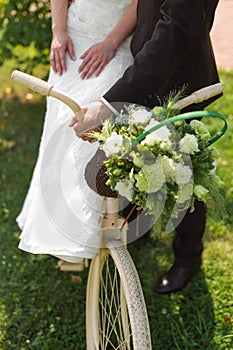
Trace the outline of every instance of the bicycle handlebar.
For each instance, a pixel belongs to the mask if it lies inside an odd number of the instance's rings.
[[[60,100],[66,104],[71,108],[75,115],[78,120],[83,120],[84,116],[80,106],[72,99],[68,95],[61,91],[55,88],[53,85],[33,76],[19,71],[18,70],[14,70],[11,76],[12,80],[34,91],[46,96],[51,96],[56,98]],[[173,108],[182,109],[189,105],[199,103],[212,97],[222,93],[223,89],[221,82],[213,85],[205,87],[194,92],[190,95],[180,100],[173,105]]]
[[[223,87],[221,83],[216,83],[218,84],[211,85],[200,89],[194,92],[190,95],[180,100],[173,105],[173,108],[182,109],[192,104],[196,104],[208,99],[214,96],[218,95],[223,92]]]
[[[12,80],[13,80],[21,85],[30,89],[33,91],[38,93],[44,96],[51,96],[58,99],[63,102],[71,108],[75,115],[78,121],[82,120],[84,117],[83,113],[80,106],[72,99],[66,94],[58,89],[54,87],[54,85],[28,74],[21,72],[17,70],[14,70],[11,76]]]

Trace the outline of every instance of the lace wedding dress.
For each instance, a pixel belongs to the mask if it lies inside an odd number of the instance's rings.
[[[82,258],[93,258],[98,251],[100,243],[99,239],[101,226],[101,220],[105,211],[103,198],[95,193],[88,187],[84,178],[85,166],[96,151],[97,143],[91,144],[78,139],[75,135],[73,129],[68,127],[73,114],[71,110],[63,103],[49,96],[47,100],[47,108],[43,132],[37,161],[28,193],[21,212],[17,219],[18,224],[22,231],[20,238],[19,248],[25,251],[36,254],[48,254],[56,256],[70,262],[77,262]],[[78,68],[81,63],[80,56],[92,45],[103,40],[105,37],[118,22],[126,8],[132,0],[77,0],[69,6],[67,21],[68,30],[75,47],[76,60],[72,61],[67,55],[67,72],[60,76],[56,74],[51,70],[49,79],[55,86],[68,94],[82,106],[99,99],[115,82],[132,62],[132,56],[130,50],[130,37],[119,48],[115,57],[111,60],[98,77],[82,80],[78,72]]]

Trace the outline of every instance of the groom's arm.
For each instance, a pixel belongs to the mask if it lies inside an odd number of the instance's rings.
[[[136,103],[143,105],[148,104],[148,99],[151,95],[158,94],[159,90],[163,90],[163,86],[167,86],[177,67],[181,65],[198,39],[203,28],[205,18],[206,14],[203,0],[197,0],[193,1],[187,0],[165,0],[162,4],[160,10],[160,18],[156,25],[152,36],[150,40],[146,42],[142,49],[136,56],[133,64],[126,71],[122,78],[117,81],[114,85],[103,97],[108,101],[122,101]]]

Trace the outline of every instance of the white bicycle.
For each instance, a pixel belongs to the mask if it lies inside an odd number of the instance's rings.
[[[88,278],[86,297],[86,344],[87,350],[105,350],[109,349],[132,350],[152,350],[149,322],[143,293],[139,277],[133,261],[127,249],[126,244],[127,225],[125,225],[125,220],[118,215],[118,198],[106,198],[106,213],[102,223],[104,247],[100,249],[100,253],[91,261]],[[19,71],[14,71],[12,75],[13,80],[28,88],[45,96],[52,96],[66,103],[72,110],[78,120],[83,119],[83,114],[79,105],[67,95],[50,84],[42,80]],[[191,104],[200,102],[213,96],[220,94],[222,90],[221,84],[215,84],[215,85],[199,90],[191,95],[177,102],[176,108],[183,108]],[[112,239],[109,235],[109,230],[117,228],[124,226],[120,239]],[[108,232],[105,238],[104,232]]]

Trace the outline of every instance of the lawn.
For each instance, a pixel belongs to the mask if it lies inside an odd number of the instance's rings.
[[[85,290],[87,271],[81,274],[84,283],[78,284],[71,280],[73,273],[60,272],[56,265],[56,259],[50,256],[35,256],[21,251],[17,248],[20,231],[14,221],[21,208],[30,180],[37,155],[45,109],[45,99],[13,84],[9,78],[13,66],[9,63],[0,69],[0,102],[0,218],[1,222],[0,229],[0,350],[27,350],[31,349],[44,350],[85,350]],[[226,220],[220,220],[213,211],[209,213],[205,239],[202,270],[183,291],[169,296],[161,296],[154,293],[154,286],[158,276],[169,267],[173,259],[171,251],[171,235],[162,235],[160,241],[148,241],[142,245],[135,243],[130,247],[140,275],[147,304],[150,321],[153,346],[153,350],[233,350],[233,301],[232,297],[233,279],[233,225],[232,221],[233,201],[233,182],[232,135],[231,131],[233,124],[233,72],[220,71],[221,79],[224,86],[224,96],[208,108],[219,111],[228,119],[228,131],[216,144],[221,154],[218,164],[219,174],[225,183],[226,211]],[[219,128],[220,124],[212,121],[211,128]]]

